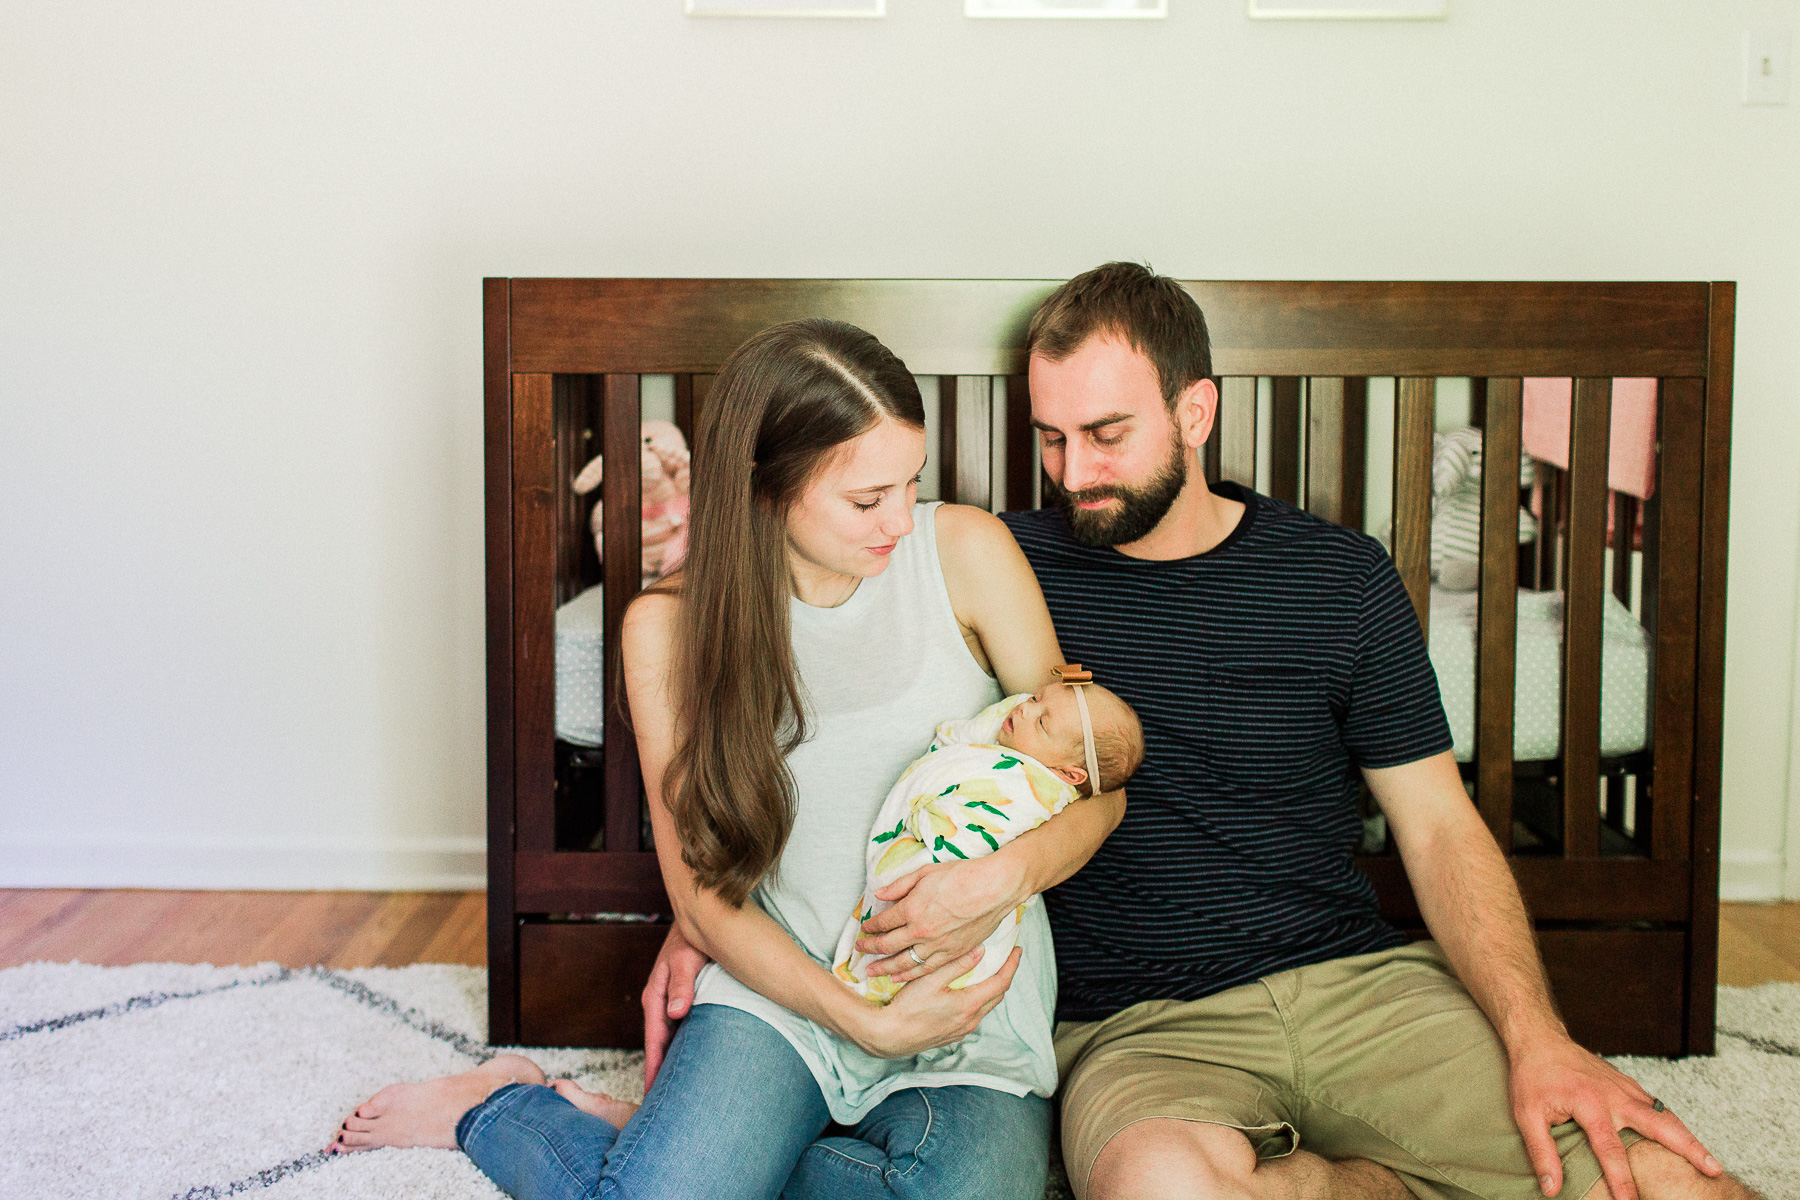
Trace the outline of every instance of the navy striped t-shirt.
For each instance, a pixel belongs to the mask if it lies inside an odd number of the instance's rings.
[[[1077,543],[1059,509],[1003,513],[1042,586],[1063,652],[1133,706],[1144,724],[1147,757],[1127,786],[1127,814],[1082,870],[1046,894],[1059,968],[1058,1019],[1094,1020],[1151,999],[1194,1000],[1288,968],[1404,945],[1404,937],[1380,918],[1372,885],[1353,863],[1361,832],[1356,768],[1407,764],[1451,748],[1451,738],[1417,618],[1391,559],[1376,540],[1225,481],[1213,491],[1247,506],[1233,534],[1207,553],[1175,561],[1147,561]]]

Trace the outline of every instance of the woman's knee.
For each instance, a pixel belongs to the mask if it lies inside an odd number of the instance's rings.
[[[888,1182],[893,1193],[908,1200],[953,1196],[995,1200],[1041,1200],[1049,1164],[1050,1102],[1035,1096],[1018,1097],[984,1087],[935,1088],[911,1089],[905,1094],[916,1108],[912,1126],[899,1139],[890,1139]]]
[[[653,1088],[608,1154],[600,1189],[601,1196],[631,1200],[702,1195],[749,1200],[775,1196],[807,1145],[822,1131],[830,1115],[808,1067],[778,1030],[755,1015],[724,1006],[699,1005],[683,1022]]]

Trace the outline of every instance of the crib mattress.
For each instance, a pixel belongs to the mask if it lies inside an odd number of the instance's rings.
[[[1561,666],[1563,598],[1561,592],[1518,591],[1514,735],[1514,761],[1555,760],[1561,750]],[[1626,607],[1606,592],[1602,636],[1601,753],[1606,758],[1643,750],[1648,740],[1648,636]],[[1474,751],[1477,624],[1477,593],[1451,592],[1433,587],[1430,604],[1429,652],[1436,674],[1458,761],[1471,761]]]
[[[604,714],[604,601],[602,585],[587,589],[555,610],[555,726],[557,738],[576,744],[597,747],[603,744]]]

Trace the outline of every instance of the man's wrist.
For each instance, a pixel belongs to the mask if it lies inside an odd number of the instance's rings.
[[[1029,856],[1018,850],[1019,841],[1014,841],[982,859],[975,860],[971,865],[981,865],[989,875],[991,892],[996,901],[994,908],[1013,907],[1023,903],[1038,890],[1034,887]]]
[[[1566,1026],[1552,1009],[1542,1011],[1517,1014],[1495,1024],[1496,1031],[1508,1053],[1509,1059],[1515,1061],[1532,1053],[1570,1041]]]

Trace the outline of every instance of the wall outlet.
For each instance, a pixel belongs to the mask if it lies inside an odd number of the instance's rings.
[[[1780,105],[1788,103],[1791,37],[1788,28],[1766,28],[1747,31],[1744,36],[1744,62],[1743,103],[1747,105]]]

